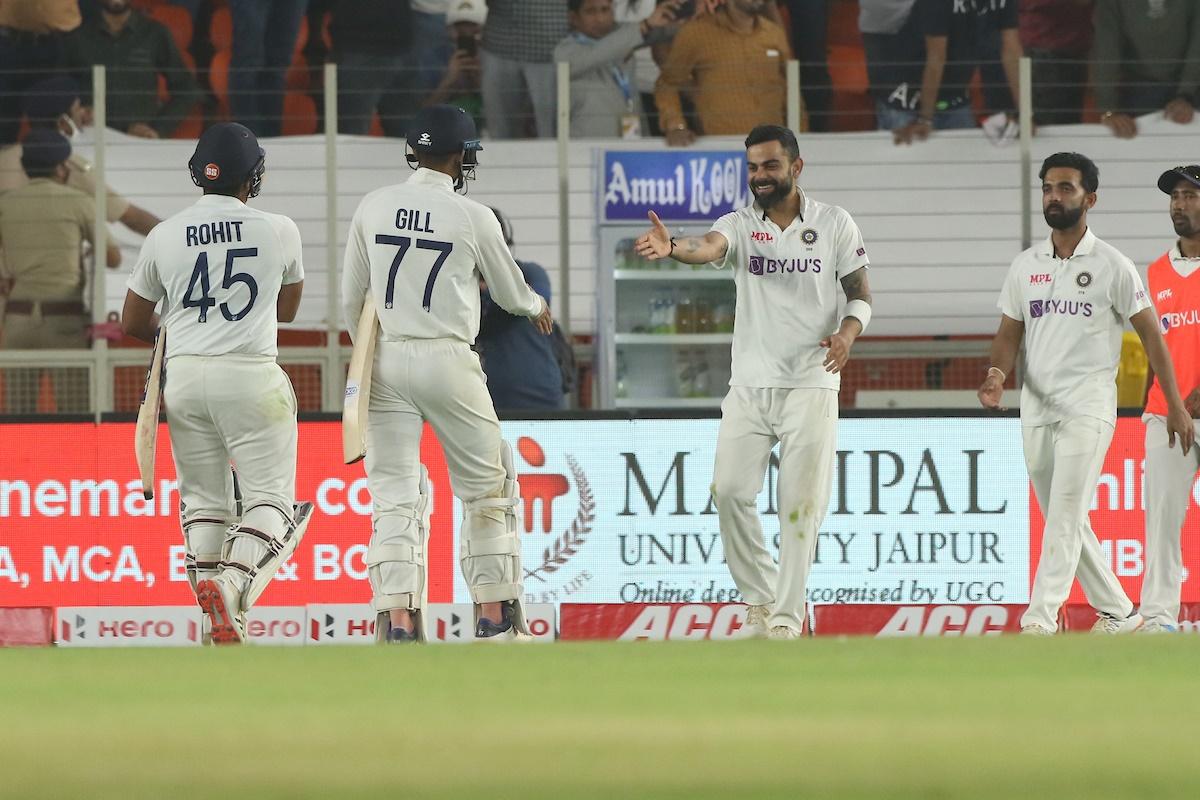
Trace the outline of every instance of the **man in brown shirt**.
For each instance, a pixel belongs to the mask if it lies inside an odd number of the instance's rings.
[[[27,185],[0,194],[0,241],[6,261],[8,298],[1,332],[4,349],[69,349],[89,347],[86,330],[90,320],[83,301],[84,273],[81,258],[84,241],[93,241],[94,199],[66,185],[71,144],[57,131],[33,130],[23,142],[22,166],[31,179]],[[83,368],[50,369],[59,413],[86,413],[89,407],[87,371]],[[4,375],[9,414],[36,412],[40,369],[7,369]],[[120,264],[120,252],[110,235],[106,254],[108,267],[114,268]]]
[[[82,20],[77,0],[0,0],[0,144],[10,144],[18,139],[22,95],[30,86],[63,66],[62,35],[78,27]]]
[[[768,17],[769,0],[727,0],[715,14],[696,16],[680,30],[662,67],[655,94],[661,122],[668,144],[682,147],[694,141],[697,132],[690,129],[682,113],[681,92],[687,90],[695,103],[702,135],[741,135],[757,124],[785,124],[786,86],[785,65],[792,55],[785,30]]]

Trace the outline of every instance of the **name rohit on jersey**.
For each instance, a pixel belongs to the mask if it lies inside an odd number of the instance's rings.
[[[241,228],[243,221],[237,220],[235,221],[220,221],[187,226],[185,236],[187,246],[201,246],[219,243],[242,242]]]

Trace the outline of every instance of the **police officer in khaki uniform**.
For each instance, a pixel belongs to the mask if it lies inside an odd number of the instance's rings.
[[[35,84],[30,90],[24,104],[24,112],[32,130],[56,130],[71,139],[81,131],[87,116],[81,103],[78,85],[70,77],[58,76]],[[109,222],[120,222],[133,231],[145,237],[160,219],[130,201],[107,186],[106,214]],[[29,180],[21,166],[22,143],[0,147],[0,193],[28,184]],[[67,184],[93,198],[95,190],[95,176],[90,161],[73,151],[67,162],[68,173]]]
[[[0,195],[0,245],[5,255],[7,303],[3,325],[3,347],[9,350],[88,348],[87,328],[90,321],[83,300],[83,241],[93,241],[94,199],[66,185],[71,150],[69,141],[58,131],[32,130],[23,142],[22,165],[31,182]],[[81,368],[50,369],[59,413],[84,413],[89,410],[87,371]],[[8,413],[36,413],[40,370],[36,369],[9,369],[5,377]],[[107,266],[114,268],[120,264],[120,252],[110,235],[106,255]]]

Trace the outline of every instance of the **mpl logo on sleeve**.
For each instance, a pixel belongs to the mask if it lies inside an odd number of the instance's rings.
[[[964,636],[997,635],[1003,632],[1019,632],[1023,605],[864,605],[833,604],[815,606],[815,635],[867,635],[879,637],[902,636]]]
[[[307,619],[307,608],[300,606],[282,606],[278,607],[256,606],[247,615],[247,643],[258,645],[285,645],[296,646],[305,644],[305,623]]]
[[[56,642],[59,646],[103,647],[108,646],[198,646],[201,642],[201,610],[196,606],[162,606],[128,607],[112,606],[108,607],[62,607],[57,609]]]
[[[743,625],[747,610],[746,605],[713,603],[689,604],[603,603],[599,604],[563,604],[560,608],[560,635],[561,639],[652,641],[679,640],[721,640],[734,638]]]

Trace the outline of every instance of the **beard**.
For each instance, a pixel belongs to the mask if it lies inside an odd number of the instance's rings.
[[[1182,216],[1172,217],[1172,221],[1176,234],[1181,237],[1188,238],[1195,236],[1200,231],[1200,226],[1195,226],[1188,217]]]
[[[1044,218],[1048,226],[1057,230],[1066,230],[1076,225],[1082,217],[1084,212],[1082,205],[1073,209],[1069,209],[1060,205],[1055,205],[1044,209]]]
[[[767,194],[760,194],[756,191],[756,182],[750,182],[749,186],[753,197],[763,210],[768,210],[787,198],[794,190],[794,181],[789,179],[784,181],[760,181],[757,186],[764,187],[769,185],[773,187]]]

